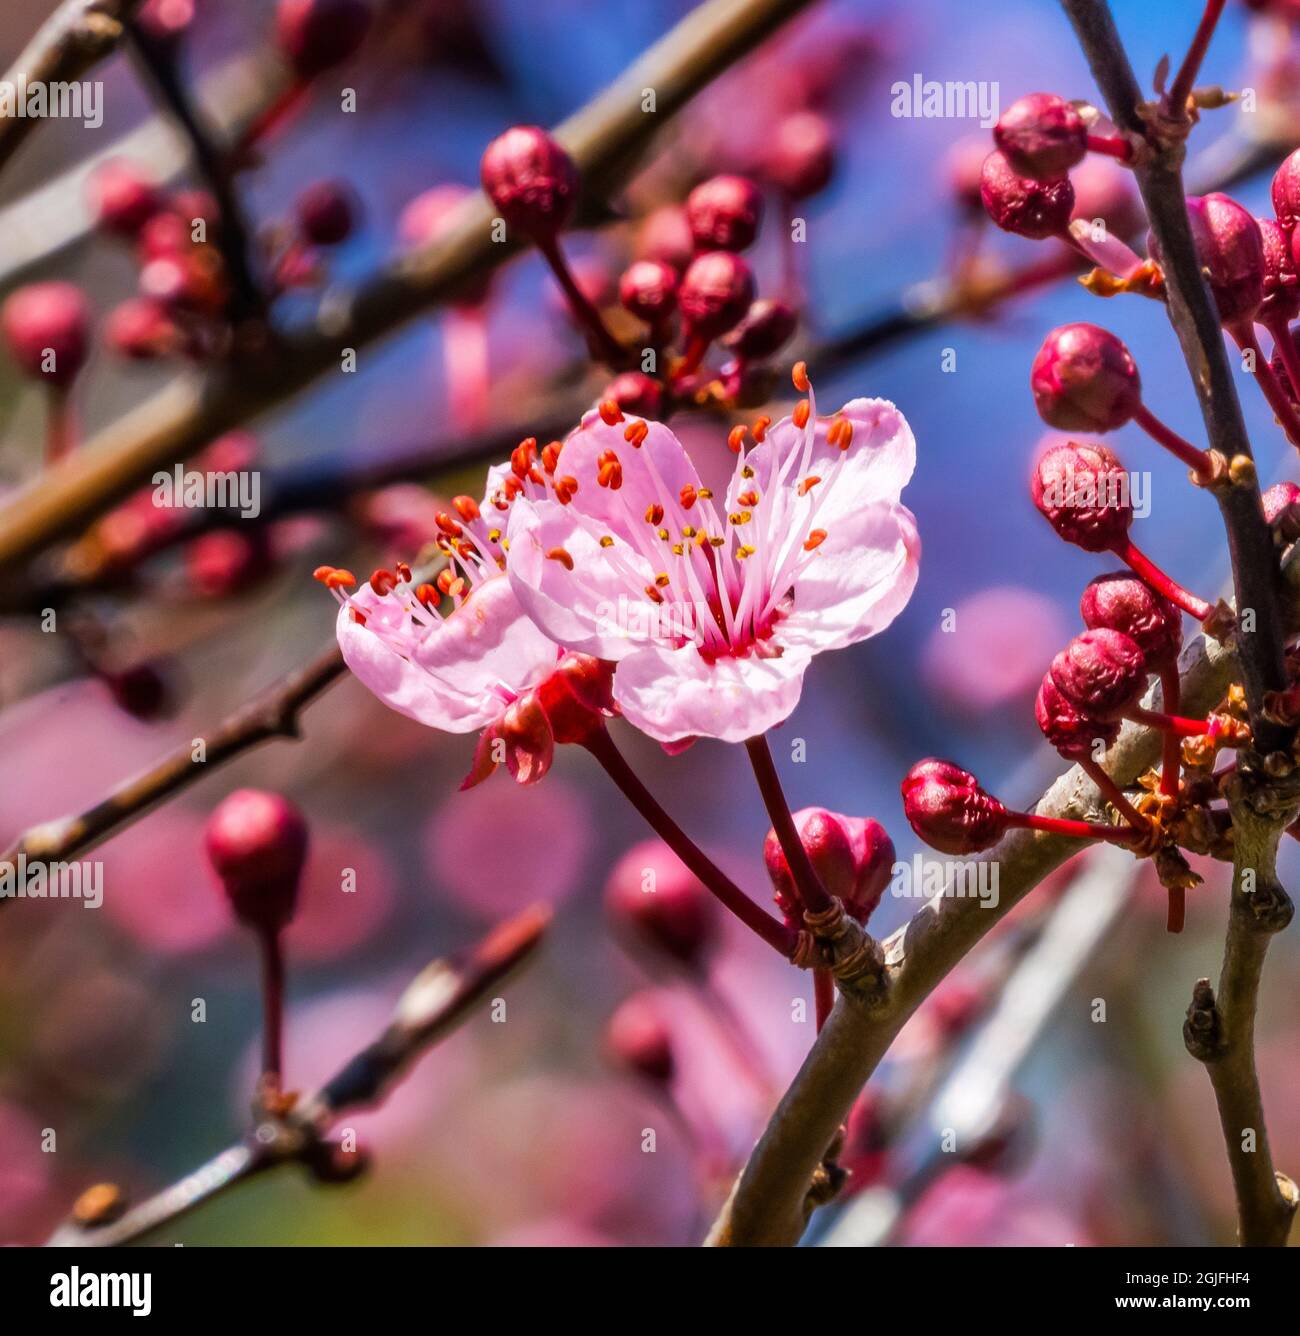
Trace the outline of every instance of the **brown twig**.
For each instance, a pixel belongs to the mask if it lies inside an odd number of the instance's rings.
[[[345,673],[345,666],[339,648],[332,646],[317,657],[286,675],[250,704],[240,708],[204,736],[181,746],[144,774],[121,785],[83,813],[43,823],[26,831],[0,857],[0,863],[16,864],[19,854],[30,860],[59,861],[73,858],[95,847],[219,766],[272,738],[297,739],[300,712]]]
[[[312,1166],[330,1147],[325,1135],[344,1113],[383,1103],[411,1066],[468,1016],[469,1012],[537,949],[550,922],[550,909],[535,906],[502,923],[467,953],[431,963],[409,985],[398,1002],[389,1025],[375,1041],[353,1056],[320,1090],[305,1098],[284,1118],[264,1120],[248,1137],[110,1223],[88,1226],[69,1221],[55,1232],[46,1246],[112,1247],[134,1242],[181,1217],[204,1202],[261,1172],[294,1161]]]
[[[65,0],[37,32],[4,75],[4,82],[15,86],[25,79],[28,84],[75,81],[115,49],[125,32],[125,26],[142,0]],[[41,119],[16,114],[0,116],[0,169],[6,164]]]
[[[85,444],[66,466],[48,469],[0,506],[0,570],[6,570],[59,538],[75,532],[149,478],[155,470],[190,456],[214,437],[291,398],[327,372],[338,369],[345,350],[356,351],[387,336],[416,315],[455,294],[469,279],[489,272],[518,250],[513,243],[493,241],[493,209],[481,194],[466,203],[457,226],[438,241],[390,264],[354,291],[327,293],[313,325],[286,335],[278,355],[259,366],[246,361],[221,368],[200,381],[178,381]],[[634,161],[662,125],[711,80],[802,9],[809,0],[705,0],[609,87],[555,131],[575,159],[590,198],[605,198],[625,180]],[[644,89],[655,89],[655,113],[643,111]]]

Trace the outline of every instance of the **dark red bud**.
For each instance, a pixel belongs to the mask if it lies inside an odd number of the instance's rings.
[[[520,785],[528,785],[538,782],[550,769],[554,756],[554,737],[548,716],[542,705],[539,692],[533,691],[518,698],[506,709],[495,729],[495,734],[504,743],[506,764],[511,774]]]
[[[489,144],[482,157],[480,171],[483,188],[507,224],[534,238],[552,237],[568,223],[576,206],[579,183],[577,169],[567,152],[544,130],[535,126],[517,126],[508,130]]]
[[[675,1064],[672,1037],[658,1004],[651,994],[636,994],[624,1001],[610,1019],[606,1032],[606,1047],[612,1059],[619,1065],[656,1084],[667,1084],[674,1076]]]
[[[852,897],[856,882],[856,861],[851,839],[841,816],[820,808],[808,808],[794,814],[794,821],[801,841],[823,885],[829,893],[847,902]],[[801,905],[796,887],[778,836],[774,829],[769,829],[764,842],[763,855],[766,868],[773,885],[775,900],[787,919],[798,920],[801,916]]]
[[[1264,296],[1264,262],[1263,241],[1257,221],[1247,210],[1226,195],[1213,193],[1202,197],[1188,196],[1186,204],[1196,251],[1214,297],[1220,321],[1226,326],[1253,319],[1258,312]],[[1152,234],[1148,238],[1148,248],[1153,258],[1161,262],[1158,240]]]
[[[661,382],[641,372],[622,372],[611,381],[600,395],[600,402],[613,399],[625,413],[650,419],[661,418],[664,400],[664,390]]]
[[[686,214],[697,251],[739,251],[749,246],[755,240],[761,221],[763,204],[761,192],[751,180],[735,175],[720,175],[703,182],[690,192],[686,202]]]
[[[298,227],[304,238],[313,245],[328,246],[339,244],[351,234],[356,225],[357,207],[354,193],[346,183],[326,180],[314,183],[302,191],[295,200],[294,209]]]
[[[128,299],[117,306],[105,320],[103,336],[108,347],[118,354],[136,360],[148,360],[165,355],[178,349],[181,341],[179,330],[162,304],[152,299],[139,297]]]
[[[1256,317],[1262,324],[1278,321],[1289,323],[1300,313],[1300,285],[1293,260],[1292,244],[1281,224],[1270,218],[1259,218],[1258,222],[1263,250],[1263,300]]]
[[[994,128],[994,139],[1013,169],[1023,177],[1046,183],[1058,181],[1086,156],[1087,150],[1087,129],[1076,108],[1059,96],[1047,93],[1033,93],[1018,99],[1001,116]]]
[[[1143,652],[1148,670],[1155,672],[1175,665],[1182,643],[1182,615],[1179,608],[1140,578],[1128,572],[1118,572],[1099,576],[1090,582],[1081,595],[1080,611],[1086,626],[1092,629],[1109,629],[1123,633],[1136,643]]]
[[[17,290],[6,300],[0,315],[0,325],[12,354],[24,373],[62,387],[70,385],[84,363],[88,351],[90,324],[89,308],[82,290],[69,282],[47,281],[28,285]]]
[[[722,340],[725,347],[746,360],[769,358],[780,350],[793,336],[798,326],[798,314],[790,305],[778,299],[760,298],[752,303],[743,318]]]
[[[955,855],[971,854],[993,847],[1008,826],[1008,813],[1004,805],[981,787],[974,776],[949,762],[930,758],[915,764],[902,781],[901,789],[906,817],[914,832],[926,843],[940,852]]]
[[[1262,501],[1265,519],[1277,532],[1284,542],[1293,542],[1300,538],[1300,486],[1291,482],[1279,482],[1263,492]]]
[[[1067,703],[1085,715],[1104,721],[1116,719],[1137,701],[1146,685],[1147,671],[1145,656],[1137,643],[1122,632],[1103,627],[1083,632],[1055,657],[1050,668],[1051,679]]]
[[[636,261],[625,270],[619,281],[619,300],[628,311],[639,319],[651,325],[659,325],[675,311],[678,276],[676,270],[664,261],[643,259]]]
[[[689,968],[701,967],[719,937],[718,905],[697,878],[674,855],[661,845],[649,843],[635,847],[615,868],[605,890],[605,906],[614,929],[624,938],[661,954]]]
[[[802,200],[820,192],[830,182],[835,166],[835,147],[833,127],[827,118],[811,111],[801,111],[783,118],[778,125],[765,162],[765,171],[768,178],[789,200]]]
[[[1292,232],[1300,215],[1300,148],[1288,155],[1276,170],[1271,185],[1271,196],[1274,212],[1279,223],[1288,234]]]
[[[1101,741],[1103,748],[1108,748],[1118,736],[1120,725],[1118,721],[1102,721],[1081,712],[1068,702],[1056,686],[1049,671],[1043,678],[1035,703],[1035,718],[1047,741],[1066,758],[1094,757],[1096,741]]]
[[[1133,515],[1126,475],[1116,455],[1101,444],[1071,444],[1050,449],[1040,457],[1031,481],[1031,493],[1035,505],[1062,538],[1089,551],[1109,550],[1126,539]]]
[[[107,673],[103,679],[118,707],[134,718],[147,722],[170,716],[177,705],[176,694],[168,677],[156,663],[140,662],[121,670]]]
[[[1031,366],[1031,387],[1039,414],[1048,425],[1064,431],[1112,431],[1129,421],[1142,402],[1139,372],[1126,346],[1112,333],[1086,322],[1061,326],[1049,333]]]
[[[308,842],[307,826],[298,808],[280,794],[244,788],[231,794],[210,814],[205,833],[205,848],[239,921],[264,931],[277,931],[290,921],[295,908],[299,883],[306,858]]]
[[[549,722],[554,741],[563,744],[584,742],[614,711],[612,694],[613,664],[583,654],[568,652],[560,660],[555,670],[537,689],[538,698]]]
[[[185,572],[191,586],[197,596],[214,599],[235,596],[253,588],[272,573],[273,568],[272,551],[267,531],[262,527],[246,533],[231,529],[213,531],[193,539],[185,548]]]
[[[139,168],[124,159],[114,158],[106,161],[91,174],[87,187],[92,212],[98,224],[114,234],[127,237],[134,237],[149,219],[157,213],[162,203],[158,190]]]
[[[276,16],[276,36],[282,52],[300,79],[310,79],[350,58],[359,48],[368,33],[372,17],[368,5],[361,0],[279,0]]]
[[[680,310],[692,333],[710,339],[725,333],[742,319],[753,299],[754,281],[749,267],[744,260],[729,251],[719,250],[700,255],[692,262],[682,279],[678,295]]]
[[[1041,239],[1063,233],[1068,226],[1074,206],[1074,193],[1068,177],[1049,183],[1042,183],[1018,174],[1000,151],[994,151],[985,159],[981,174],[981,200],[989,216],[1000,229],[1032,239]]]

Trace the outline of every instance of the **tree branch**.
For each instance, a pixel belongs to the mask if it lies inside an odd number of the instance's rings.
[[[112,51],[123,37],[126,24],[142,0],[65,0],[40,28],[3,77],[5,82],[15,86],[25,79],[28,84],[75,81]],[[13,114],[0,117],[0,170],[4,167],[30,132],[40,123],[39,119]]]
[[[246,1138],[112,1222],[88,1226],[69,1221],[55,1232],[46,1246],[112,1247],[134,1242],[182,1216],[204,1202],[261,1172],[293,1161],[311,1166],[328,1144],[324,1136],[344,1114],[384,1103],[410,1066],[462,1022],[479,1001],[535,952],[551,920],[549,908],[531,907],[501,924],[464,955],[432,961],[409,985],[396,1005],[391,1023],[374,1042],[353,1056],[320,1090],[305,1098],[284,1119],[266,1119]]]
[[[461,210],[459,223],[438,241],[391,263],[354,291],[326,293],[313,325],[286,336],[278,356],[227,365],[202,380],[181,379],[93,438],[62,465],[43,472],[0,507],[0,572],[79,528],[148,479],[154,471],[191,455],[214,437],[291,398],[328,371],[338,369],[344,349],[358,350],[387,336],[416,315],[455,294],[468,279],[489,272],[518,250],[517,243],[492,241],[493,209],[480,193]],[[625,180],[633,162],[659,128],[713,78],[801,10],[809,0],[706,0],[649,50],[608,89],[559,127],[555,134],[574,157],[589,198],[605,198]],[[655,91],[655,112],[642,110],[646,89]]]

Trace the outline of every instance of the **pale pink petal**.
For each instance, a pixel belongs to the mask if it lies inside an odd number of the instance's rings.
[[[842,515],[830,524],[825,541],[807,557],[794,582],[791,611],[775,625],[775,638],[781,645],[798,647],[812,652],[842,648],[876,634],[886,628],[908,603],[918,578],[921,546],[913,515],[902,505],[873,505]]]
[[[349,606],[341,607],[335,631],[346,663],[360,681],[389,707],[431,727],[450,732],[471,732],[495,720],[511,698],[536,685],[554,667],[558,649],[524,614],[505,577],[494,577],[475,587],[463,605],[434,627],[418,627],[393,596],[378,597],[364,586],[353,602],[364,610],[366,624],[357,623]]]
[[[613,697],[628,721],[654,739],[667,743],[692,735],[712,737],[726,742],[739,742],[763,733],[786,719],[797,705],[810,655],[790,650],[775,658],[761,658],[753,653],[743,658],[723,657],[710,665],[692,645],[676,650],[649,647],[637,650],[620,663],[614,679]]]
[[[657,624],[650,615],[656,608],[643,591],[654,582],[655,572],[647,561],[599,522],[588,518],[573,504],[520,500],[512,508],[509,532],[508,576],[516,596],[528,615],[550,638],[565,648],[617,662],[640,645],[656,639]],[[561,549],[567,553],[573,568],[546,554]],[[602,546],[602,538],[613,539],[612,545]]]

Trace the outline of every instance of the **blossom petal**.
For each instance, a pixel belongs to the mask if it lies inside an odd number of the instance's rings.
[[[432,627],[417,626],[395,595],[376,596],[365,585],[349,606],[341,607],[335,631],[346,663],[361,682],[391,708],[430,727],[456,733],[473,731],[498,719],[511,698],[537,685],[553,668],[559,654],[554,643],[527,618],[505,577],[493,577],[476,586],[462,606]],[[364,625],[353,618],[353,605],[368,619]]]
[[[653,605],[643,591],[655,581],[651,565],[618,536],[608,533],[604,525],[580,512],[574,505],[520,499],[513,504],[509,532],[508,576],[520,604],[535,623],[557,643],[569,649],[616,662],[640,645],[657,639]],[[602,546],[602,538],[612,539],[612,545]],[[564,553],[567,561],[551,554]]]
[[[921,546],[913,514],[898,504],[875,504],[841,515],[831,523],[824,541],[807,557],[793,583],[791,610],[776,624],[775,637],[780,644],[812,652],[842,648],[879,633],[889,625],[908,603],[918,578]]]
[[[761,734],[785,720],[797,705],[810,655],[793,650],[769,659],[752,654],[743,658],[723,657],[710,664],[693,645],[674,650],[657,647],[641,648],[621,661],[614,677],[613,697],[628,721],[657,741],[670,743],[692,736],[706,736],[729,742],[739,742]]]

